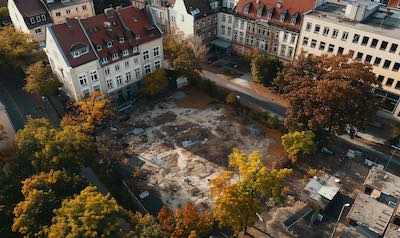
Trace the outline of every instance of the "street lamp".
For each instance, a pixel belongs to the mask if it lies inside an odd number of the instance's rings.
[[[385,170],[387,169],[393,157],[395,152],[397,151],[395,150],[400,151],[400,148],[396,146],[392,145],[391,148],[392,148],[391,153],[391,155],[384,169]]]
[[[334,228],[333,232],[332,233],[330,238],[334,238],[334,237],[336,230],[338,224],[340,220],[342,215],[345,208],[345,207],[349,207],[350,205],[350,203],[345,203],[347,204],[344,204],[339,215],[335,225]]]

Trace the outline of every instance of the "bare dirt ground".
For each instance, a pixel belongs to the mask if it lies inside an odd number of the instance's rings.
[[[225,169],[227,165],[227,157],[235,146],[248,153],[254,150],[258,150],[263,154],[267,165],[272,166],[286,162],[286,158],[280,140],[281,135],[279,131],[268,129],[237,114],[224,104],[218,103],[209,97],[197,91],[178,92],[165,101],[139,108],[131,113],[129,121],[125,122],[125,128],[118,128],[122,131],[127,131],[127,135],[122,140],[128,145],[127,150],[133,160],[141,160],[145,162],[141,167],[144,175],[144,182],[160,192],[163,202],[173,207],[178,207],[190,201],[200,204],[210,205],[211,201],[208,196],[209,180]]]

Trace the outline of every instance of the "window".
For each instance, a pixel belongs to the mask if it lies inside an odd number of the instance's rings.
[[[154,57],[158,57],[160,55],[160,51],[159,47],[155,47],[153,50],[154,54]]]
[[[394,79],[392,78],[388,78],[386,81],[385,85],[389,87],[391,87],[394,81]]]
[[[125,75],[125,81],[127,84],[130,80],[131,81],[132,78],[131,73],[132,72],[127,72]]]
[[[380,75],[377,77],[377,81],[381,83],[383,82],[384,78],[384,76],[382,75]]]
[[[376,88],[374,91],[376,96],[380,98],[383,101],[382,108],[383,109],[390,112],[394,112],[395,109],[399,99],[399,96],[395,94],[391,93],[381,89]]]
[[[356,55],[356,60],[361,60],[363,56],[363,53],[362,52],[358,52]]]
[[[113,87],[112,79],[108,79],[107,81],[106,79],[106,84],[108,89],[112,89]]]
[[[388,69],[390,67],[391,63],[391,61],[387,60],[385,60],[383,66],[384,69]]]
[[[120,37],[119,39],[119,43],[124,43],[124,37]]]
[[[400,63],[396,62],[395,62],[393,67],[392,70],[393,71],[398,72],[400,68]]]
[[[363,62],[367,63],[371,63],[372,57],[371,55],[366,55],[365,61]]]
[[[396,89],[400,89],[400,81],[397,81],[396,85],[395,86]]]
[[[36,22],[39,22],[37,23],[41,22],[41,17],[40,16],[36,16]]]
[[[338,34],[338,30],[337,29],[333,29],[332,36],[332,38],[337,38]]]
[[[117,86],[121,86],[122,84],[122,76],[120,75],[119,74],[116,78]]]
[[[41,28],[38,28],[34,30],[35,34],[37,35],[41,33],[41,31],[42,33]]]
[[[161,67],[161,62],[162,61],[159,60],[155,61],[154,66],[155,69],[157,69]]]
[[[97,71],[93,71],[89,73],[90,78],[92,82],[94,82],[98,81],[98,78]]]
[[[292,57],[293,56],[294,48],[293,47],[289,47],[288,54],[289,57]]]
[[[344,50],[344,48],[343,47],[339,47],[338,50],[338,54],[343,54]]]
[[[230,15],[228,15],[228,23],[232,23],[232,16]]]
[[[308,45],[309,38],[305,37],[303,39],[303,45],[306,46]]]
[[[151,68],[150,64],[144,66],[145,75],[147,75],[151,73]]]
[[[284,56],[286,51],[286,47],[284,44],[283,46],[282,44],[280,53],[283,57]]]
[[[136,46],[132,48],[132,53],[134,53],[134,54],[138,52],[138,47]]]
[[[227,35],[230,36],[232,31],[231,28],[232,27],[227,27]]]
[[[136,79],[140,78],[141,74],[140,76],[140,68],[136,68],[135,71],[135,77]]]
[[[93,90],[99,92],[100,90],[100,85],[95,85],[93,88]]]
[[[107,57],[103,57],[102,59],[101,57],[101,63],[104,64],[108,62],[108,58]]]
[[[312,24],[308,22],[307,21],[306,27],[306,31],[310,31],[312,27]]]
[[[379,66],[381,61],[381,58],[377,57],[376,56],[374,63],[375,66]]]
[[[293,44],[295,43],[296,35],[292,34],[291,37],[290,43]]]
[[[127,56],[129,54],[129,50],[128,49],[124,49],[126,50],[123,50],[123,56]]]
[[[329,44],[328,48],[328,52],[330,52],[330,53],[334,51],[334,45],[333,44]]]
[[[367,45],[369,40],[369,37],[365,36],[364,36],[362,40],[362,44],[361,42],[362,45]]]
[[[86,5],[82,5],[82,10],[86,10],[87,8],[87,6]]]
[[[143,52],[143,60],[146,60],[144,61],[149,60],[149,51],[147,50]]]
[[[134,64],[138,64],[139,58],[140,57],[134,57]]]
[[[382,41],[380,48],[380,50],[385,50],[387,48],[388,42],[384,41]]]
[[[110,69],[108,67],[104,69],[104,71],[105,75],[109,75],[110,73]]]
[[[101,51],[102,49],[102,45],[98,45],[96,46],[97,50],[97,51]]]
[[[31,17],[30,20],[31,24],[34,24],[36,22],[34,17]]]
[[[56,17],[60,17],[61,15],[61,13],[59,12],[57,12],[55,13]]]
[[[45,47],[46,41],[44,40],[40,41],[39,42],[39,47],[41,47],[41,48]]]
[[[120,70],[120,68],[119,64],[116,64],[115,66],[115,70],[116,72]]]
[[[273,48],[274,49],[272,49],[274,53],[276,53],[278,48],[278,44],[276,43],[274,43]]]
[[[112,56],[112,60],[115,60],[119,58],[119,57],[118,53],[113,53]]]
[[[320,30],[320,25],[317,24],[316,26],[315,24],[314,33],[317,33],[318,34]]]
[[[398,47],[398,45],[394,43],[392,43],[390,50],[391,53],[397,52],[396,51]]]
[[[87,85],[87,80],[86,75],[82,75],[78,77],[79,79],[80,85],[83,86]]]
[[[226,15],[224,14],[222,14],[222,22],[226,22]]]
[[[319,50],[324,50],[325,48],[326,43],[324,42],[320,42]]]
[[[46,21],[46,16],[45,15],[41,15],[41,17],[42,21]]]
[[[286,32],[284,32],[283,41],[286,42],[288,38],[288,33]]]
[[[370,46],[372,48],[376,48],[376,47],[378,43],[378,39],[373,39]]]
[[[325,36],[329,34],[330,28],[326,27],[324,27],[323,34],[324,36],[325,34]]]
[[[126,60],[125,63],[125,68],[128,68],[130,64],[129,65],[129,60]]]
[[[342,34],[342,38],[341,39],[345,41],[346,40],[348,39],[348,32],[343,32]]]
[[[354,34],[352,42],[356,44],[358,43],[360,36],[359,34]]]
[[[317,47],[316,46],[317,41],[314,39],[312,39],[310,47],[311,46],[313,48]]]
[[[90,90],[88,89],[86,89],[82,91],[82,93],[85,98],[89,96],[90,94]]]
[[[71,13],[70,9],[67,9],[66,12],[67,15],[70,15]]]
[[[112,47],[112,42],[110,41],[108,42],[107,43],[107,47],[110,48]]]

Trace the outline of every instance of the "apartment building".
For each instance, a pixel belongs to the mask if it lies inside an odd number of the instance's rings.
[[[302,50],[310,54],[318,55],[325,54],[350,54],[353,58],[373,65],[373,70],[382,86],[375,88],[375,94],[383,100],[383,111],[382,115],[399,119],[400,113],[399,101],[400,95],[400,11],[395,9],[382,8],[380,3],[365,1],[328,1],[323,3],[314,10],[305,15],[301,31],[299,45],[297,52],[298,55]]]
[[[135,7],[140,9],[145,7],[147,6],[151,8],[152,14],[156,21],[160,29],[165,33],[170,32],[171,28],[171,16],[173,15],[172,10],[172,8],[175,2],[175,0],[151,0],[147,2],[145,1],[147,0],[132,0],[132,5]]]
[[[42,49],[45,45],[46,32],[45,30],[47,25],[64,23],[66,18],[73,18],[77,17],[82,18],[86,18],[95,15],[94,8],[92,0],[8,0],[8,4],[9,14],[13,25],[16,30],[32,35],[32,39],[37,42]]]
[[[105,95],[118,96],[136,94],[140,85],[143,77],[161,67],[163,63],[162,33],[144,9],[140,10],[131,6],[123,8],[106,8],[105,13],[85,19],[72,19],[63,24],[46,27],[48,34],[45,51],[49,59],[53,71],[59,78],[70,97],[75,100],[80,100],[93,92],[98,91]]]

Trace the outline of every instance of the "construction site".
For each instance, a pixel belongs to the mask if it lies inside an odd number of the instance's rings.
[[[211,201],[208,195],[209,181],[219,173],[227,168],[227,158],[233,148],[238,148],[248,153],[254,150],[258,150],[263,154],[266,164],[270,166],[276,165],[285,161],[285,155],[280,140],[281,135],[279,131],[267,129],[236,113],[231,107],[216,101],[200,92],[185,92],[179,91],[165,100],[141,106],[131,111],[128,120],[118,124],[118,131],[123,132],[122,143],[126,145],[125,158],[125,163],[135,179],[132,179],[131,184],[141,191],[145,190],[159,193],[163,203],[175,208],[183,205],[189,201],[206,206],[210,205]]]

